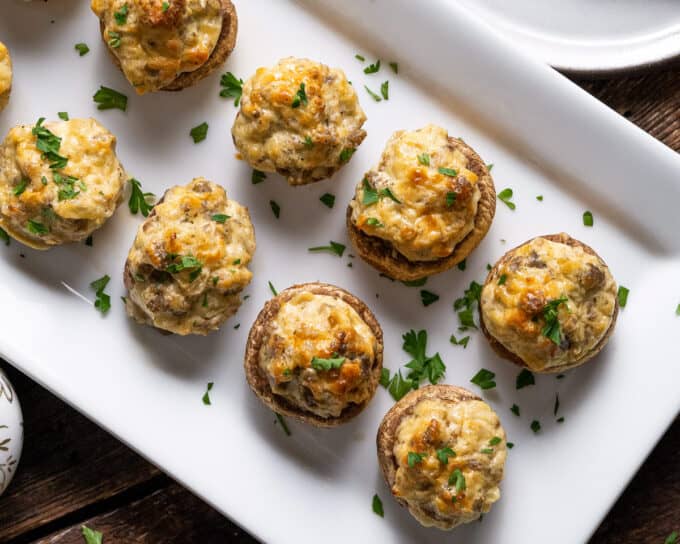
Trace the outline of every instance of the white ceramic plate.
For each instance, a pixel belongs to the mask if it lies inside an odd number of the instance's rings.
[[[0,248],[0,354],[76,407],[266,542],[471,542],[584,542],[679,409],[680,319],[673,314],[680,299],[680,213],[680,158],[550,69],[528,60],[448,0],[352,0],[336,8],[334,0],[239,0],[240,35],[237,48],[225,68],[244,78],[285,55],[307,55],[346,69],[368,114],[368,137],[347,167],[330,181],[295,189],[276,176],[252,186],[249,167],[236,160],[229,130],[236,111],[230,101],[218,97],[219,74],[180,94],[134,95],[100,43],[97,22],[85,2],[3,3],[0,34],[14,55],[16,78],[12,104],[0,117],[3,134],[11,125],[66,111],[72,116],[96,116],[119,137],[118,152],[128,171],[156,193],[200,175],[224,184],[231,196],[250,207],[258,242],[248,300],[220,333],[204,338],[165,337],[126,318],[121,303],[123,262],[141,219],[123,206],[94,238],[94,248],[79,244],[39,253],[14,244]],[[270,413],[251,393],[243,377],[242,360],[248,328],[269,295],[268,280],[280,289],[299,281],[323,280],[348,288],[369,303],[385,329],[386,366],[394,371],[409,360],[401,348],[401,335],[412,328],[428,329],[430,352],[439,351],[448,366],[445,382],[477,388],[468,381],[483,366],[497,373],[498,388],[483,395],[500,414],[514,448],[510,453],[500,501],[485,519],[447,535],[422,528],[392,500],[379,475],[374,444],[377,425],[393,401],[382,388],[362,415],[341,429],[319,430],[290,422],[292,437],[285,436]],[[493,168],[497,189],[515,189],[516,212],[500,203],[492,229],[463,272],[455,269],[431,279],[426,286],[442,299],[422,308],[418,290],[390,282],[356,259],[308,253],[306,248],[333,240],[345,242],[344,211],[358,180],[377,159],[388,136],[396,129],[419,127],[431,121],[442,125],[471,144]],[[451,305],[472,279],[482,280],[487,266],[509,248],[535,235],[566,231],[596,248],[631,295],[609,346],[599,359],[559,380],[537,376],[537,386],[515,391],[516,367],[496,358],[477,332],[466,351],[448,343],[458,324]],[[101,83],[129,93],[129,112],[97,111],[90,97]],[[105,318],[93,308],[89,282],[110,273],[113,308]],[[365,76],[355,54],[399,62],[399,76],[385,67],[377,74]],[[364,83],[375,90],[389,78],[391,100],[375,104],[363,90]],[[188,130],[206,120],[211,124],[206,142],[194,146]],[[371,512],[371,498],[377,491],[386,506],[384,520]],[[557,424],[551,410],[558,391],[565,423]],[[338,196],[332,211],[317,200],[329,190]],[[200,402],[208,381],[215,382],[210,407]],[[587,229],[581,222],[585,208],[594,212],[595,226]],[[79,58],[72,45],[84,40],[92,52]],[[281,203],[281,219],[274,219],[268,201]],[[535,436],[528,427],[532,419],[540,419],[543,430]],[[519,403],[523,415],[517,419],[508,408]]]
[[[617,72],[633,68],[644,67],[680,57],[680,5],[676,0],[451,0],[461,4],[487,22],[529,53],[561,70],[591,74]]]

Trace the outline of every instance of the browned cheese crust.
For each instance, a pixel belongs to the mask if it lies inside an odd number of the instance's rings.
[[[383,335],[381,327],[373,314],[363,301],[341,288],[323,283],[313,282],[291,286],[266,302],[250,330],[247,342],[244,363],[246,378],[252,390],[265,405],[275,412],[285,416],[289,416],[318,427],[334,427],[346,422],[358,415],[372,398],[378,385],[382,369],[383,353]],[[325,295],[340,299],[353,308],[372,331],[377,341],[375,359],[370,377],[371,396],[362,404],[352,404],[344,410],[339,417],[325,418],[300,408],[273,392],[267,379],[259,366],[259,356],[263,343],[270,332],[272,320],[276,317],[282,305],[301,292],[308,292],[320,295]]]

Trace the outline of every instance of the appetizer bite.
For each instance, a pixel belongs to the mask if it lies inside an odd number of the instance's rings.
[[[564,233],[537,237],[507,252],[490,271],[481,292],[480,307],[480,325],[492,348],[502,357],[536,372],[560,372],[583,364],[602,350],[613,331],[618,313],[617,286],[606,264],[590,247]]]
[[[465,259],[486,235],[494,216],[496,196],[493,181],[485,164],[472,148],[459,139],[450,137],[445,129],[434,125],[428,125],[420,130],[395,132],[387,143],[378,165],[367,173],[357,186],[355,194],[347,209],[347,225],[351,241],[361,257],[379,271],[394,279],[405,281],[414,281],[448,269]]]
[[[290,287],[268,301],[258,316],[249,333],[244,364],[247,381],[255,394],[271,409],[278,413],[290,416],[319,427],[331,427],[344,423],[362,411],[374,395],[381,375],[383,352],[383,338],[381,328],[373,314],[363,302],[343,289],[325,283],[309,283]]]
[[[115,153],[116,137],[94,119],[73,119],[66,121],[45,122],[41,117],[35,126],[20,125],[11,129],[0,147],[0,226],[17,240],[35,249],[47,249],[56,245],[84,240],[110,217],[121,202],[126,179],[126,174]]]
[[[507,452],[505,432],[496,413],[481,399],[465,389],[449,385],[430,385],[411,392],[395,404],[385,416],[379,428],[377,438],[378,459],[384,477],[398,503],[403,506],[424,526],[448,530],[480,518],[500,497],[499,485],[502,479]]]
[[[160,90],[178,91],[190,86],[207,76],[223,64],[235,46],[237,31],[237,15],[231,0],[91,0],[91,8],[100,20],[101,35],[114,60],[139,95]]]
[[[253,228],[247,208],[228,198],[223,187],[202,178],[197,178],[185,186],[176,186],[169,189],[140,226],[125,265],[124,282],[128,292],[125,303],[128,315],[138,322],[180,335],[196,334],[205,335],[218,329],[226,319],[236,313],[241,303],[241,291],[251,282],[252,274],[247,267],[251,260],[256,246]]]
[[[12,82],[12,67],[11,58],[5,45],[0,41],[0,111],[2,111],[6,106],[9,100]]]
[[[315,61],[290,57],[281,60],[273,68],[260,68],[243,86],[241,105],[232,129],[234,143],[243,159],[258,171],[277,172],[287,178],[289,185],[302,185],[328,178],[348,162],[367,134],[361,127],[366,119],[355,92],[342,70],[331,68]]]

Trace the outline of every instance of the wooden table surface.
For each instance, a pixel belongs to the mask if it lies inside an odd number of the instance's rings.
[[[84,524],[103,532],[107,543],[157,543],[220,542],[255,543],[253,539],[139,456],[48,392],[2,362],[24,407],[25,427],[24,452],[16,477],[0,501],[0,542],[15,544],[34,542],[58,544],[83,543],[79,528]],[[637,543],[661,544],[672,531],[680,531],[680,421],[678,417],[591,539],[592,544]],[[676,151],[680,151],[680,68],[668,69],[639,77],[596,81],[576,81],[585,89]]]

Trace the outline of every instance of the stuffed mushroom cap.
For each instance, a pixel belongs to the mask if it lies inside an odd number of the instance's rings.
[[[428,125],[420,129],[411,131],[404,130],[395,132],[387,143],[378,165],[366,173],[358,185],[348,210],[348,228],[353,242],[362,258],[392,278],[404,280],[414,280],[448,269],[464,259],[479,244],[490,226],[495,210],[495,191],[491,177],[485,164],[471,148],[459,139],[450,138],[445,129],[434,125]]]
[[[115,153],[116,137],[94,119],[72,119],[68,121],[44,122],[41,118],[35,126],[20,125],[11,129],[0,147],[0,224],[10,235],[28,246],[38,249],[47,249],[52,246],[84,240],[112,215],[121,201],[126,179],[126,174]]]
[[[126,312],[138,322],[180,335],[196,334],[205,335],[219,328],[226,319],[235,314],[241,303],[241,291],[251,282],[252,274],[247,268],[255,251],[254,231],[247,209],[228,197],[221,186],[201,178],[197,178],[185,186],[176,186],[169,189],[139,228],[125,265],[124,281],[129,293],[126,299]]]
[[[367,134],[361,127],[366,119],[355,92],[342,71],[311,60],[290,57],[281,60],[272,68],[259,68],[253,77],[244,83],[240,109],[233,126],[232,133],[235,145],[243,159],[255,169],[267,172],[277,172],[288,179],[290,185],[300,185],[328,178],[348,162]]]
[[[342,423],[358,414],[374,396],[382,367],[382,331],[374,316],[364,303],[343,289],[323,283],[312,283],[290,287],[268,301],[258,317],[249,334],[245,362],[246,377],[252,389],[261,400],[276,412],[292,416],[317,426],[329,427]]]
[[[492,346],[501,355],[536,372],[558,372],[583,364],[602,349],[613,331],[618,311],[617,286],[607,265],[591,248],[566,234],[562,233],[534,238],[505,254],[491,270],[482,289],[480,303],[480,320],[484,331]]]
[[[12,65],[9,52],[4,44],[0,41],[0,112],[4,109],[8,103],[12,84]]]
[[[180,90],[205,77],[223,63],[234,48],[237,30],[236,12],[231,0],[97,0],[91,0],[91,8],[100,20],[102,37],[114,59],[139,95],[160,90]]]
[[[377,442],[379,462],[387,483],[397,501],[403,506],[423,525],[447,530],[475,520],[488,511],[500,497],[499,485],[502,479],[507,452],[505,432],[495,412],[481,399],[465,389],[449,385],[431,385],[411,392],[397,402],[385,416],[379,428]]]

